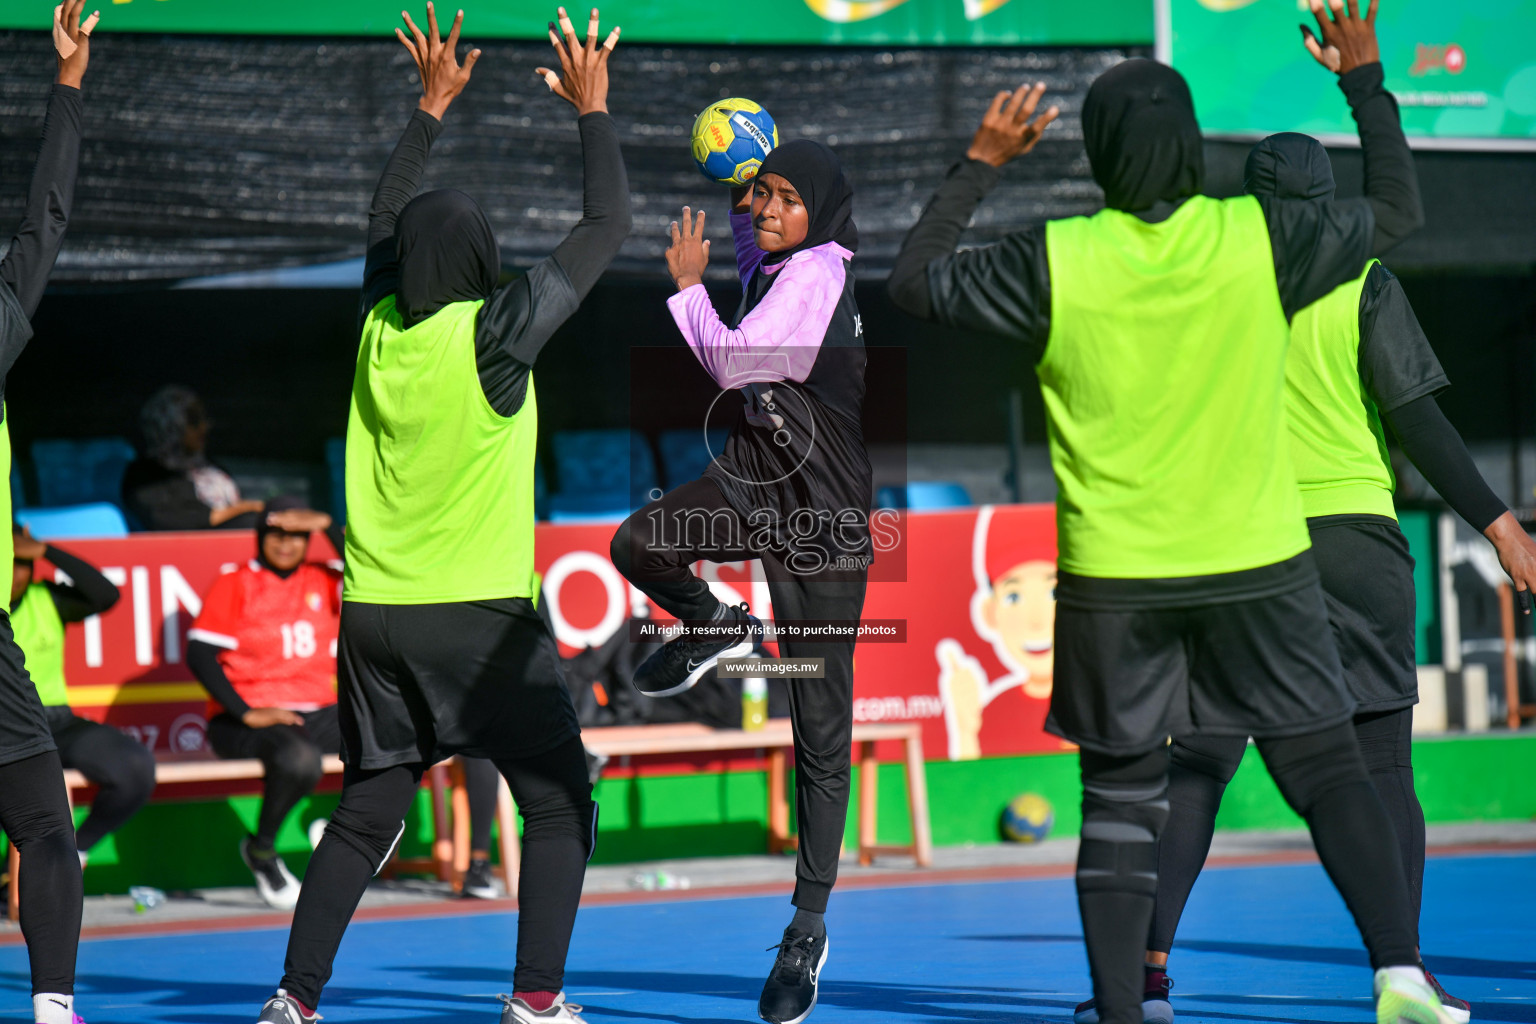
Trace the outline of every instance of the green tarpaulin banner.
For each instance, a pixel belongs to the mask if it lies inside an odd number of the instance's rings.
[[[1439,0],[1380,0],[1377,24],[1387,87],[1399,98],[1406,132],[1416,145],[1482,148],[1536,148],[1536,0],[1482,0],[1448,3]],[[1355,127],[1333,77],[1319,68],[1303,47],[1298,24],[1317,26],[1304,0],[1160,0],[1167,5],[1166,31],[1160,33],[1159,49],[1189,80],[1202,126],[1209,133],[1246,135],[1295,130],[1321,137],[1355,135]]]
[[[625,39],[646,42],[844,45],[1151,45],[1153,24],[1151,0],[769,0],[756,5],[706,0],[611,0],[599,4],[605,25],[622,25]],[[283,34],[288,35],[388,35],[400,21],[398,5],[378,0],[101,0],[102,31]],[[542,38],[557,0],[468,0],[463,38]],[[53,4],[49,0],[0,0],[0,28],[48,28]],[[574,18],[584,26],[587,7],[570,3]],[[413,0],[406,5],[417,18],[424,2]],[[441,6],[450,12],[458,8],[451,0]]]

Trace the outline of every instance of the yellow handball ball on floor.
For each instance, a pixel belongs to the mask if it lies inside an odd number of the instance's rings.
[[[1014,798],[1004,809],[1001,817],[1000,828],[1003,837],[1014,842],[1031,843],[1044,840],[1054,825],[1054,811],[1050,802],[1038,794],[1027,793]]]
[[[744,185],[755,176],[764,159],[778,143],[778,132],[772,117],[759,104],[744,98],[730,98],[717,101],[704,109],[695,120],[692,131],[692,154],[699,169],[706,177],[721,184],[732,186]]]

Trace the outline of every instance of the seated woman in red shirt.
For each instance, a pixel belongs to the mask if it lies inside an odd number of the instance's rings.
[[[284,819],[321,779],[323,754],[339,752],[335,675],[342,574],[337,568],[306,561],[311,531],[330,528],[330,516],[309,510],[297,499],[278,497],[267,503],[257,523],[257,559],[215,580],[188,635],[187,665],[212,696],[207,738],[220,758],[259,758],[265,766],[264,791],[256,832],[241,841],[240,854],[254,875],[262,899],[277,909],[292,910],[298,898],[299,884],[275,850],[275,838]]]

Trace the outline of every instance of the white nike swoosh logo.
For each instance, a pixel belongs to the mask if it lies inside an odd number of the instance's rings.
[[[705,661],[696,663],[691,659],[687,662],[687,671],[691,673],[700,667],[708,663],[709,659],[705,659]]]

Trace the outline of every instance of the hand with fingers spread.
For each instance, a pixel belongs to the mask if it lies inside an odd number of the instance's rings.
[[[563,6],[557,10],[559,21],[559,35],[553,22],[549,27],[549,37],[559,59],[560,71],[544,67],[535,68],[535,73],[544,79],[552,91],[575,106],[579,116],[595,112],[607,112],[608,82],[608,61],[618,41],[620,29],[616,26],[599,46],[599,12],[597,8],[591,9],[585,42],[578,42],[573,24]]]
[[[710,241],[702,236],[706,213],[701,210],[695,219],[692,215],[691,208],[684,206],[680,231],[679,222],[674,221],[671,225],[671,245],[665,254],[669,272],[679,291],[703,282],[702,277],[708,262]]]
[[[470,50],[461,67],[456,56],[464,11],[458,10],[446,41],[440,38],[434,3],[427,2],[427,34],[423,33],[407,12],[402,11],[402,17],[410,31],[409,36],[399,28],[395,30],[397,36],[411,54],[419,70],[424,94],[418,104],[420,109],[441,121],[452,102],[468,83],[474,66],[482,52],[478,49]]]
[[[80,89],[89,58],[89,38],[99,19],[99,11],[93,13],[82,22],[82,16],[87,0],[64,0],[54,11],[53,35],[58,59],[57,83]]]
[[[1034,115],[1046,88],[1043,82],[1034,86],[1022,85],[1014,92],[1000,91],[993,99],[966,153],[968,158],[999,167],[1028,152],[1037,144],[1047,126],[1059,115],[1059,107],[1051,106],[1038,117]]]
[[[1311,10],[1317,22],[1322,41],[1304,24],[1300,26],[1306,48],[1319,63],[1330,70],[1342,75],[1362,65],[1380,62],[1379,47],[1374,27],[1377,11],[1377,0],[1369,0],[1369,7],[1364,17],[1360,17],[1358,0],[1310,0]]]

